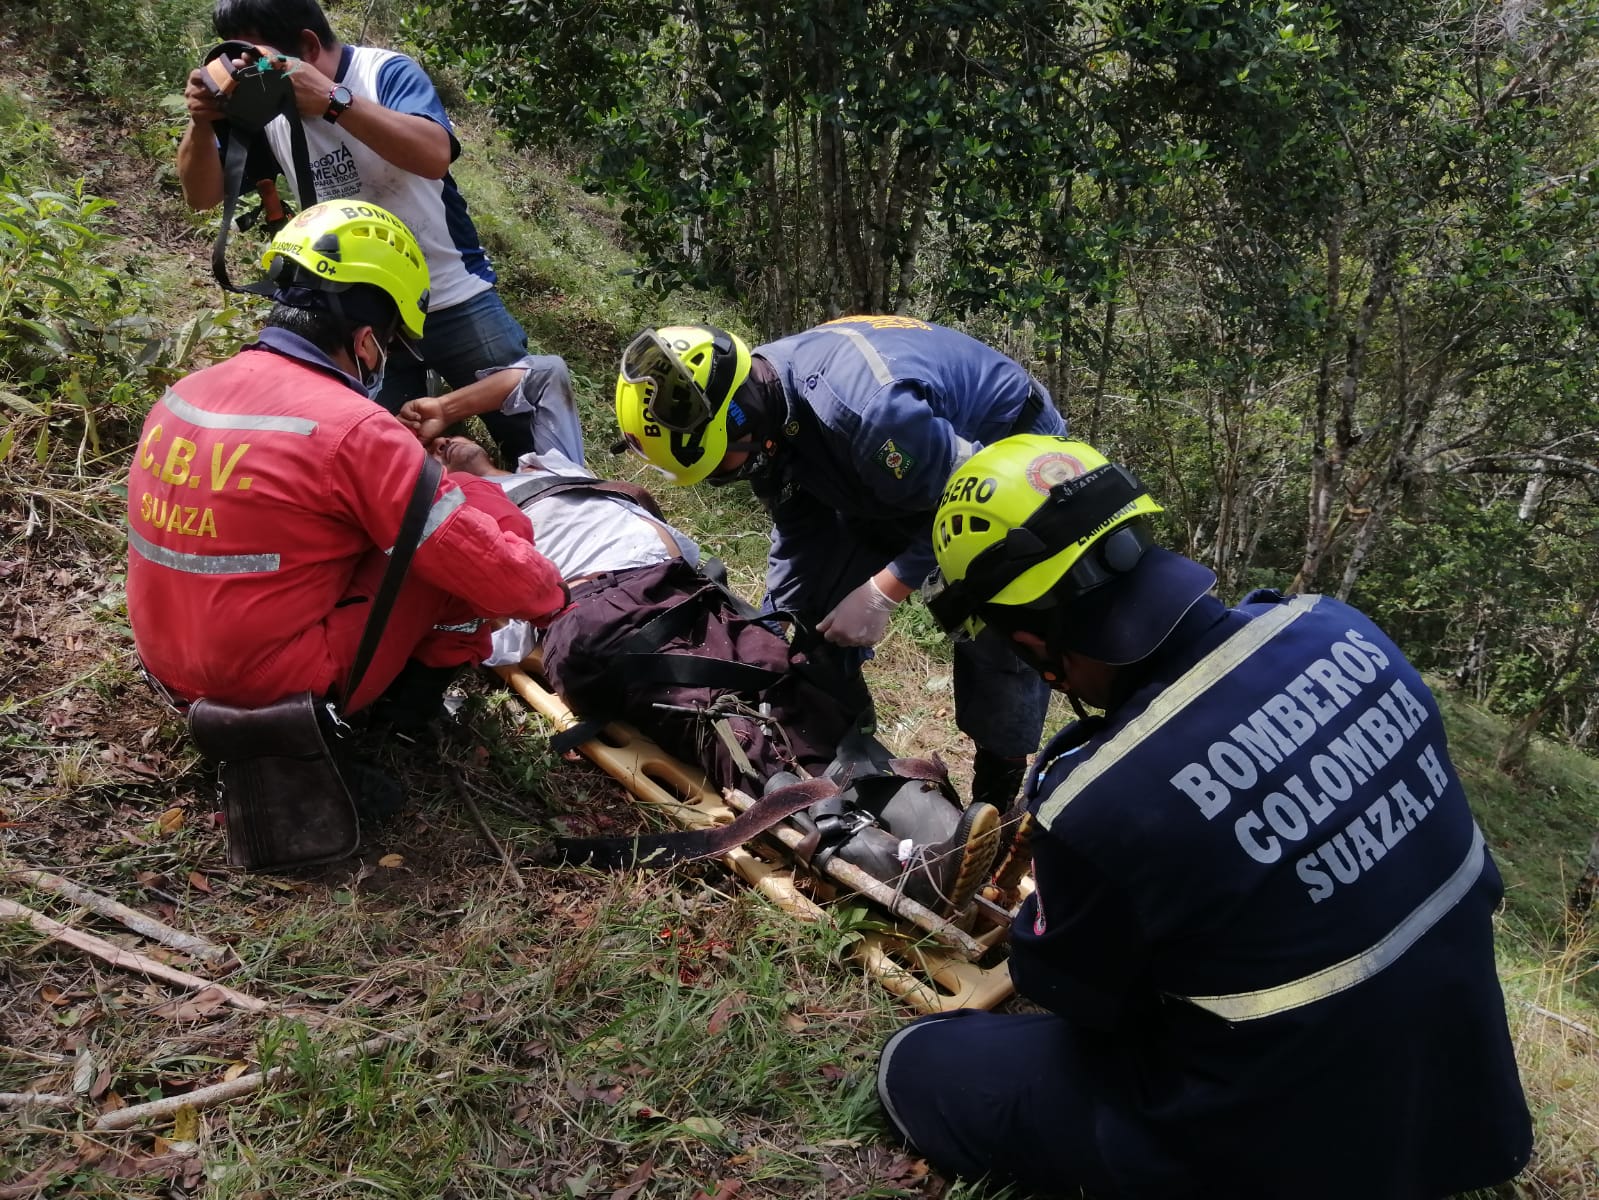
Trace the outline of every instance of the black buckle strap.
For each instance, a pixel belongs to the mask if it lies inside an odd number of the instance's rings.
[[[422,532],[442,474],[442,468],[438,460],[425,455],[382,580],[373,602],[341,699],[345,705],[349,704],[373,657],[394,602],[401,587],[411,559],[422,538]]]
[[[212,253],[212,273],[219,285],[228,292],[272,296],[277,285],[265,280],[242,286],[233,284],[227,271],[226,250],[238,203],[243,190],[245,168],[251,146],[265,138],[265,125],[280,115],[288,122],[292,163],[301,211],[316,203],[315,186],[304,129],[294,97],[293,88],[283,87],[278,109],[258,126],[248,126],[230,119],[227,148],[223,156],[223,213]],[[224,43],[211,53],[231,54],[234,47],[254,48],[245,43]],[[269,212],[269,223],[279,219]],[[272,202],[277,205],[274,187]],[[269,199],[263,194],[263,206]]]

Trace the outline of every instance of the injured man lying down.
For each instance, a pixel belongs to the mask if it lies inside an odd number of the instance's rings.
[[[517,664],[539,649],[542,674],[585,723],[553,740],[557,750],[573,747],[611,720],[629,721],[681,759],[703,768],[716,788],[736,787],[755,796],[817,777],[836,783],[838,791],[791,818],[807,835],[800,854],[819,867],[834,854],[943,916],[960,912],[987,878],[1000,842],[1000,813],[979,801],[962,808],[940,762],[894,758],[874,737],[871,701],[857,675],[847,682],[810,660],[803,649],[809,631],[795,629],[792,645],[776,623],[725,589],[716,561],[703,559],[695,541],[666,522],[649,494],[634,484],[596,479],[586,465],[582,432],[565,363],[554,356],[532,356],[473,385],[503,391],[502,412],[532,413],[535,453],[523,456],[515,473],[495,468],[485,450],[466,438],[440,437],[432,450],[449,470],[479,475],[498,483],[532,521],[539,550],[557,566],[571,591],[572,603],[542,631],[515,621],[496,631],[489,666]]]

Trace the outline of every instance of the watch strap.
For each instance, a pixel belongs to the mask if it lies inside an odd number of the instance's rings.
[[[330,123],[336,123],[353,102],[353,97],[346,86],[341,84],[335,84],[330,90],[328,96],[328,107],[324,114],[324,120]],[[339,97],[341,92],[347,98],[342,100]]]

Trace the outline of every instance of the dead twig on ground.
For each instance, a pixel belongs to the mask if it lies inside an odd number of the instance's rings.
[[[251,1094],[294,1068],[287,1066],[276,1066],[264,1072],[257,1072],[188,1092],[104,1113],[98,1117],[91,1127],[95,1131],[121,1130],[159,1120],[174,1114],[181,1108],[187,1107],[199,1111]],[[336,1052],[335,1057],[344,1059],[377,1051],[400,1038],[400,1034],[388,1033]]]
[[[0,1092],[0,1109],[11,1108],[22,1108],[32,1106],[54,1108],[75,1108],[79,1102],[76,1096],[36,1092]]]
[[[1588,1037],[1594,1037],[1594,1030],[1585,1024],[1530,1002],[1524,1002],[1529,1010],[1537,1015],[1566,1026]]]
[[[21,868],[8,871],[7,876],[12,880],[52,892],[101,915],[117,921],[138,933],[212,965],[234,965],[237,960],[231,948],[215,944],[199,936],[178,930],[148,915],[89,888],[42,870],[30,868]]]
[[[505,872],[513,881],[518,891],[525,891],[525,882],[510,857],[491,831],[473,797],[460,768],[452,763],[447,766],[447,771],[462,802],[466,806],[478,829],[502,863]]]
[[[121,968],[196,990],[216,989],[227,1003],[246,1011],[258,1012],[270,1009],[269,1003],[212,981],[172,968],[138,952],[125,949],[103,939],[74,929],[13,901],[0,897],[0,919],[26,923],[50,939],[72,946]]]

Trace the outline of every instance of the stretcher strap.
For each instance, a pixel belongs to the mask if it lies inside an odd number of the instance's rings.
[[[596,838],[556,838],[553,844],[558,864],[613,869],[629,868],[656,869],[691,860],[722,855],[760,835],[785,818],[839,793],[837,786],[825,779],[809,779],[772,791],[731,822],[710,828],[649,835]]]

